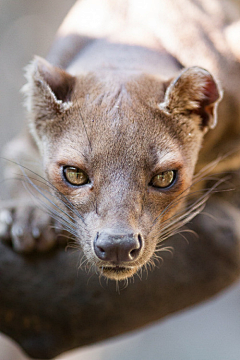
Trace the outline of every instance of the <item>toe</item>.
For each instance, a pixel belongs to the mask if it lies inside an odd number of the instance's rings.
[[[35,209],[32,219],[31,226],[32,232],[31,230],[32,235],[35,240],[35,247],[37,251],[46,251],[50,249],[55,245],[56,241],[56,234],[54,229],[53,222],[52,218],[46,213],[45,213],[40,209]]]
[[[2,209],[1,211],[0,209],[0,239],[3,240],[9,240],[10,242],[10,227],[12,223],[13,219],[12,213],[10,210],[6,209]]]

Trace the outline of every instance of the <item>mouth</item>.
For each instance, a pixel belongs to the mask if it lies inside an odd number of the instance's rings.
[[[116,280],[123,280],[131,276],[136,272],[136,268],[134,267],[124,267],[116,265],[117,266],[109,266],[101,267],[101,272],[105,277]]]

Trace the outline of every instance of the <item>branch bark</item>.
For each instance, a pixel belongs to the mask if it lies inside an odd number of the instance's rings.
[[[0,330],[18,342],[28,355],[34,358],[50,359],[65,351],[78,347],[91,344],[138,328],[192,305],[196,304],[211,297],[230,284],[240,275],[240,264],[239,236],[236,232],[233,218],[226,207],[213,202],[208,204],[205,212],[209,213],[217,219],[200,214],[194,221],[190,227],[197,232],[199,239],[193,236],[189,237],[189,244],[179,235],[168,240],[166,246],[174,246],[174,255],[163,253],[164,262],[152,271],[143,272],[142,281],[136,276],[124,290],[116,291],[116,282],[102,280],[95,274],[88,274],[82,270],[78,270],[78,266],[80,257],[79,252],[66,252],[61,247],[48,253],[24,256],[16,253],[8,246],[0,242]]]

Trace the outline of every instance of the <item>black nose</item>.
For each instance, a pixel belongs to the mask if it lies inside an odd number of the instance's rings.
[[[95,239],[94,244],[94,249],[96,254],[98,258],[105,261],[109,261],[116,264],[123,262],[130,262],[136,260],[139,256],[142,246],[142,238],[140,234],[119,234],[113,233],[106,231],[107,232],[98,233]]]

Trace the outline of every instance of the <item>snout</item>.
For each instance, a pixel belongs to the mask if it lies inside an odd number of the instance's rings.
[[[142,237],[140,233],[136,234],[132,233],[121,233],[117,234],[113,231],[109,230],[98,233],[94,241],[94,250],[97,257],[101,260],[111,265],[116,266],[122,266],[123,264],[130,265],[137,260],[140,255],[143,245],[143,241]]]

